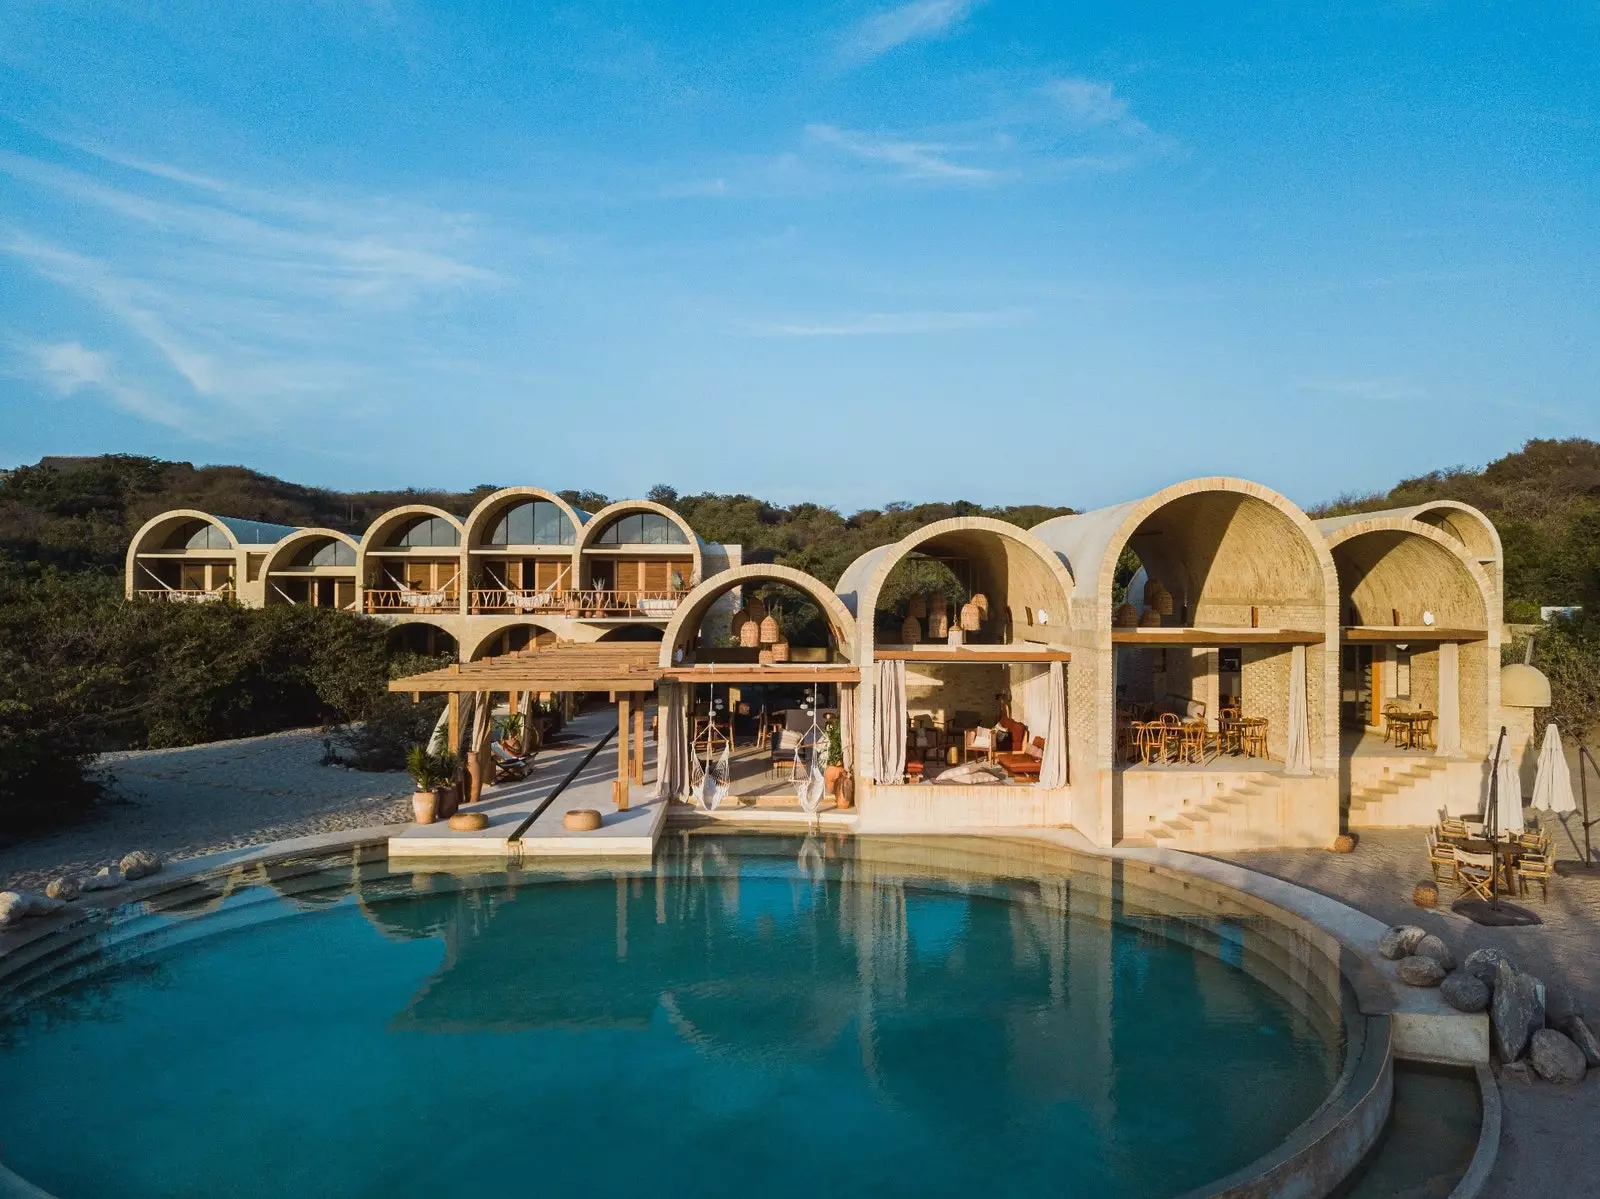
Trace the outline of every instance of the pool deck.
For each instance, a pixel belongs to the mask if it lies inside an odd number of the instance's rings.
[[[567,726],[563,743],[537,755],[531,775],[520,782],[485,788],[485,799],[461,810],[484,813],[490,821],[486,829],[473,831],[452,830],[444,820],[430,825],[411,825],[387,841],[391,859],[475,857],[510,862],[541,856],[580,856],[585,857],[650,856],[666,824],[667,802],[649,799],[655,784],[654,767],[647,762],[644,785],[633,784],[629,808],[620,811],[612,802],[611,785],[616,776],[616,751],[613,743],[601,750],[514,843],[511,835],[540,805],[615,723],[608,710],[581,715]],[[581,807],[600,811],[603,825],[597,830],[579,833],[563,827],[564,813]],[[652,742],[646,759],[654,758]]]

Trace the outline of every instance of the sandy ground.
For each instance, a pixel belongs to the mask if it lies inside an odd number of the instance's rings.
[[[1409,901],[1414,883],[1430,877],[1422,830],[1370,830],[1361,834],[1356,852],[1345,856],[1319,850],[1267,850],[1217,856],[1327,894],[1389,923],[1417,924],[1441,936],[1460,960],[1475,947],[1494,946],[1506,952],[1520,967],[1545,980],[1548,997],[1560,1001],[1561,990],[1593,1027],[1600,1023],[1600,872],[1580,874],[1582,831],[1575,816],[1563,828],[1554,830],[1560,876],[1552,882],[1548,901],[1541,899],[1536,885],[1531,896],[1518,900],[1545,919],[1542,925],[1520,928],[1484,928],[1446,910],[1456,892],[1446,878],[1440,882],[1442,909],[1424,912]],[[1600,1070],[1591,1070],[1582,1085],[1564,1088],[1537,1081],[1503,1080],[1504,1121],[1499,1160],[1484,1194],[1497,1197],[1554,1196],[1600,1196],[1600,1156],[1588,1147],[1587,1138],[1600,1128]]]
[[[403,773],[367,773],[320,765],[323,749],[320,732],[308,730],[167,750],[136,751],[103,756],[97,765],[112,782],[112,797],[82,821],[48,836],[0,846],[0,886],[40,890],[57,874],[84,870],[115,862],[133,848],[151,849],[170,860],[315,833],[409,820],[411,784]]]

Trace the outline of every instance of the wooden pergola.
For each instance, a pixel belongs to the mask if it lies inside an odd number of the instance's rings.
[[[618,712],[618,773],[612,792],[619,811],[629,807],[629,785],[644,782],[644,700],[665,674],[655,663],[660,648],[652,643],[565,643],[527,650],[393,680],[388,687],[393,692],[443,693],[448,696],[451,747],[460,748],[460,694],[505,692],[514,698],[524,692],[605,692],[616,701]]]

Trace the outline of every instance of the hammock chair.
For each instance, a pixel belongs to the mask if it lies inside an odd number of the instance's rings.
[[[794,783],[798,804],[805,813],[813,815],[819,810],[825,787],[824,775],[818,760],[822,733],[816,718],[818,700],[817,689],[813,684],[813,693],[810,703],[805,705],[810,714],[810,725],[803,733],[800,740],[800,747],[809,749],[808,766],[803,777]],[[797,761],[801,751],[797,749]]]
[[[723,735],[716,722],[717,704],[713,701],[710,707],[710,718],[702,741],[697,738],[691,758],[690,794],[698,806],[705,812],[714,812],[729,793],[731,780],[731,736]],[[721,742],[721,752],[713,758],[719,738]]]

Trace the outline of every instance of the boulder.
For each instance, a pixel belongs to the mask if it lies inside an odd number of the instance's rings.
[[[1502,1064],[1499,1075],[1502,1083],[1517,1082],[1527,1084],[1532,1082],[1532,1075],[1528,1064],[1525,1060]]]
[[[1533,1070],[1546,1081],[1563,1084],[1572,1084],[1583,1080],[1587,1066],[1584,1053],[1566,1036],[1554,1030],[1541,1028],[1532,1034],[1529,1055]]]
[[[1545,983],[1545,1022],[1547,1027],[1565,1032],[1568,1024],[1579,1012],[1571,991],[1562,983],[1557,980]]]
[[[82,888],[81,880],[77,876],[65,875],[54,879],[46,886],[46,893],[47,897],[67,902],[75,899],[81,894]]]
[[[108,866],[101,868],[93,874],[81,878],[81,889],[86,892],[104,890],[120,886],[125,880],[120,869]]]
[[[157,873],[162,867],[161,858],[147,850],[135,850],[126,855],[120,862],[120,868],[123,875],[129,882]]]
[[[29,916],[42,915],[53,912],[64,906],[62,901],[52,898],[27,892],[8,891],[0,893],[0,927],[8,927]]]
[[[1414,955],[1432,958],[1447,972],[1455,968],[1456,962],[1448,946],[1437,935],[1427,934],[1411,949]]]
[[[1444,980],[1440,987],[1441,995],[1453,1008],[1466,1013],[1484,1012],[1490,1003],[1490,988],[1479,979],[1463,971],[1457,971]]]
[[[1564,1030],[1566,1034],[1582,1052],[1589,1066],[1600,1066],[1600,1042],[1581,1016],[1575,1015],[1568,1020]]]
[[[1534,1032],[1544,1028],[1543,986],[1538,979],[1515,970],[1508,961],[1503,960],[1498,963],[1490,1010],[1491,1027],[1496,1049],[1503,1062],[1512,1062],[1522,1057]]]
[[[1492,989],[1494,987],[1498,963],[1504,961],[1509,963],[1509,958],[1501,950],[1493,948],[1480,948],[1468,954],[1463,964],[1463,969]]]
[[[1438,987],[1446,975],[1443,968],[1434,958],[1419,956],[1408,956],[1399,960],[1396,965],[1396,975],[1402,982],[1415,987]]]
[[[1414,926],[1392,926],[1381,936],[1379,944],[1379,952],[1386,959],[1397,960],[1411,955],[1417,945],[1428,935],[1424,929]]]

